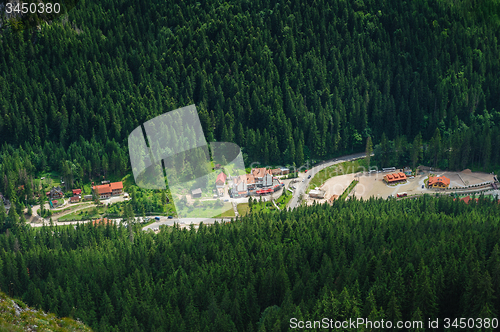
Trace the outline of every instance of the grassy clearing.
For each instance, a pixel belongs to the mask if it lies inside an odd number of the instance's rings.
[[[230,210],[227,210],[225,211],[221,214],[214,217],[215,218],[228,218],[233,217],[234,219],[235,215],[234,210],[232,207]]]
[[[43,172],[38,175],[37,179],[41,179],[43,177],[42,183],[50,188],[53,186],[59,186],[61,185],[60,181],[61,175],[57,172]]]
[[[320,187],[329,179],[336,176],[354,173],[366,170],[368,169],[365,158],[344,162],[339,164],[333,165],[324,169],[319,172],[311,179],[308,187],[307,192],[317,187]]]
[[[126,175],[120,180],[123,182],[124,188],[128,190],[132,185],[135,185],[135,181],[133,176],[130,173]]]
[[[292,199],[293,195],[290,193],[286,194],[288,195],[283,195],[279,197],[276,201],[276,206],[277,204],[280,209],[285,209],[289,201]]]
[[[91,207],[89,208],[80,210],[73,213],[68,214],[57,219],[61,222],[64,221],[75,221],[88,220],[94,218],[98,218],[105,214],[107,209],[106,207]]]
[[[276,209],[271,201],[263,201],[261,202],[255,203],[252,208],[252,213],[257,213],[261,212],[266,213],[270,213],[276,211]]]
[[[238,214],[241,216],[244,216],[250,213],[250,208],[248,203],[241,203],[237,205]]]
[[[231,213],[234,218],[234,211],[231,203],[224,203],[223,207],[219,209],[211,206],[205,207],[194,207],[189,205],[179,210],[179,216],[183,218],[188,218],[186,217],[195,218],[203,218],[224,217],[228,216],[231,217],[231,215],[225,215]],[[226,210],[221,214],[213,214],[221,211],[222,210]]]
[[[355,180],[354,179],[351,183],[342,194],[339,199],[340,200],[345,200],[354,187],[356,186],[359,181]]]

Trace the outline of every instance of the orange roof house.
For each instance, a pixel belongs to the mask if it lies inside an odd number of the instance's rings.
[[[449,186],[450,184],[450,179],[446,177],[442,176],[438,176],[440,177],[429,177],[428,182],[428,187],[431,188],[445,188]]]
[[[81,189],[73,189],[72,191],[73,195],[80,195],[82,191]]]
[[[398,172],[400,173],[394,173],[385,175],[384,177],[384,181],[389,184],[394,183],[396,183],[402,181],[406,181],[407,179],[406,175],[402,172]]]
[[[112,195],[118,195],[122,193],[123,187],[123,183],[121,182],[116,182],[108,184],[94,186],[93,189],[96,194],[97,195],[101,198],[106,198]]]
[[[216,186],[219,187],[224,187],[224,186],[226,182],[227,177],[225,173],[223,172],[221,172],[217,177],[216,182]]]

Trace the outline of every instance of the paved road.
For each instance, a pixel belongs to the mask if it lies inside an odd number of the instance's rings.
[[[311,175],[311,179],[317,173],[323,169],[332,165],[365,157],[367,153],[358,153],[356,154],[348,155],[340,157],[325,161],[309,169],[307,173],[299,177],[298,179],[301,180],[296,186],[297,188],[294,193],[293,197],[289,202],[287,208],[290,209],[297,208],[299,199],[305,193],[310,181],[307,176]]]
[[[155,222],[142,228],[144,231],[149,230],[153,230],[157,228],[162,225],[173,226],[175,222],[181,226],[186,226],[192,224],[197,225],[202,222],[205,224],[214,224],[216,220],[220,222],[221,220],[226,221],[231,221],[231,218],[223,218],[225,219],[217,218],[185,218],[179,219],[177,218],[169,219],[166,217],[160,217],[160,221]]]

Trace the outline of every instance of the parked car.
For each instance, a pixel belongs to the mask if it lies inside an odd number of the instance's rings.
[[[305,172],[306,173],[309,171],[306,169]]]
[[[155,217],[155,220],[159,221],[160,219],[160,217]]]
[[[168,219],[173,219],[173,216],[168,216]]]
[[[308,178],[309,180],[311,177],[311,175],[309,175]]]

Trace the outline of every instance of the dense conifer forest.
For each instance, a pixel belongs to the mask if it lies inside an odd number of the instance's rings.
[[[129,170],[127,136],[135,127],[159,114],[193,103],[197,105],[207,139],[234,142],[243,147],[246,162],[301,165],[308,158],[320,159],[353,151],[362,151],[369,136],[385,155],[379,162],[383,166],[392,162],[406,164],[424,162],[444,168],[459,169],[473,165],[488,170],[499,163],[500,126],[500,56],[498,42],[500,31],[500,4],[493,0],[427,1],[373,0],[205,1],[200,2],[111,0],[95,1],[81,0],[69,14],[37,29],[16,31],[5,27],[0,30],[0,191],[26,184],[35,173],[47,169],[68,174],[83,181],[109,172],[122,175]]]
[[[60,315],[78,318],[97,331],[288,331],[291,316],[303,320],[313,320],[325,317],[338,320],[362,317],[374,320],[423,320],[448,317],[497,318],[500,310],[500,205],[490,198],[467,204],[449,197],[437,198],[425,196],[417,200],[337,201],[333,206],[319,205],[281,213],[252,215],[231,223],[202,226],[197,230],[169,228],[158,233],[138,231],[131,235],[126,227],[81,225],[76,228],[50,227],[22,229],[0,235],[0,287],[28,304]]]

